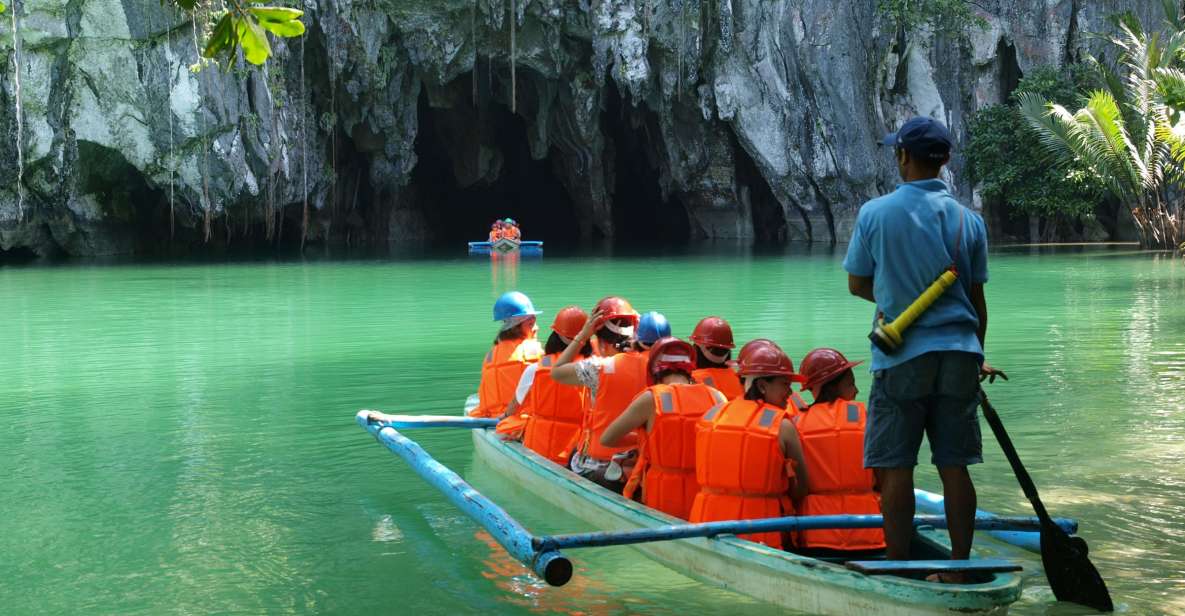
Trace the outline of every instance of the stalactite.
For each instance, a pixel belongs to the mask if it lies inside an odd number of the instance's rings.
[[[676,0],[679,12],[677,33],[678,31],[677,60],[677,76],[676,89],[677,99],[681,100],[681,95],[683,88],[683,76],[684,70],[683,66],[686,40],[685,27],[686,16],[685,13],[685,0]]]
[[[16,147],[18,172],[16,181],[18,221],[23,221],[23,204],[24,196],[23,175],[24,169],[23,146],[23,115],[21,87],[21,75],[22,65],[19,15],[22,4],[21,0],[14,0],[10,9],[13,38],[14,88],[14,103],[16,119]]]
[[[719,33],[720,45],[721,51],[726,54],[731,52],[734,23],[733,18],[733,10],[731,0],[717,0],[718,4]]]
[[[175,239],[175,176],[176,166],[174,117],[172,105],[173,99],[173,92],[174,58],[171,47],[171,37],[167,36],[164,41],[167,81],[167,107],[165,111],[168,118],[169,136],[168,168],[169,178],[169,220],[170,240]],[[176,16],[176,10],[174,5],[170,4],[170,24]]]
[[[206,133],[204,117],[197,111],[198,116],[199,130],[201,137],[203,160],[201,183],[202,193],[199,198],[203,206],[203,217],[204,241],[208,243],[211,233],[211,220],[210,203],[207,178],[209,173],[208,162],[208,152],[210,145]],[[201,63],[201,48],[198,42],[197,27],[198,11],[194,10],[191,22],[192,30],[192,38],[196,57]],[[199,87],[199,99],[200,97],[200,85]]]
[[[511,95],[511,113],[516,112],[516,39],[517,21],[516,0],[510,0],[510,61],[511,83],[512,88]]]
[[[472,104],[476,108],[478,95],[477,77],[478,57],[477,22],[476,18],[478,6],[478,0],[473,0],[471,11],[471,42],[473,47],[472,70],[471,76],[472,94]]]
[[[300,40],[300,115],[301,119],[300,130],[301,165],[302,175],[302,226],[301,251],[303,251],[307,233],[309,218],[307,172],[307,151],[308,143],[306,130],[307,118],[306,108],[305,57],[305,39],[307,35],[301,35]],[[277,112],[273,112],[274,117]]]

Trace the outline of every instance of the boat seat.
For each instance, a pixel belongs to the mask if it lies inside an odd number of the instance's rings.
[[[869,575],[884,574],[954,573],[992,573],[1021,571],[1022,567],[1018,564],[1004,559],[975,559],[971,560],[870,560],[845,562],[846,567]]]

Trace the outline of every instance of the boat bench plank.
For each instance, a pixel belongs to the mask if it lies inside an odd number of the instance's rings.
[[[845,567],[867,574],[933,573],[938,572],[980,572],[984,573],[1011,572],[1023,570],[1021,566],[1011,561],[1000,559],[974,559],[972,560],[884,560],[850,561],[845,563]]]

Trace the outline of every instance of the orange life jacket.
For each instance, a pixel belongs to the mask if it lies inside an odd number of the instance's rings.
[[[519,340],[503,340],[494,345],[484,358],[478,394],[480,404],[468,414],[475,417],[497,417],[503,414],[512,399],[519,380],[528,363],[536,362],[542,354],[542,350],[537,340],[533,338]]]
[[[605,447],[600,444],[601,435],[613,421],[617,419],[639,393],[647,388],[646,373],[647,353],[618,353],[602,366],[596,396],[584,418],[580,442],[583,455],[601,461],[609,461],[614,454],[631,450],[634,446]]]
[[[864,404],[840,399],[829,403],[817,403],[794,419],[804,453],[804,461],[809,471],[809,492],[800,505],[800,515],[878,514],[881,510],[879,494],[873,490],[874,482],[873,471],[863,468],[863,451],[866,415]],[[866,550],[886,547],[882,529],[842,529],[805,531],[797,534],[797,547],[843,550]]]
[[[703,368],[692,371],[692,376],[695,381],[717,389],[729,400],[743,397],[744,393],[740,379],[736,372],[729,368]]]
[[[511,226],[505,230],[505,237],[509,239],[515,240],[520,238],[520,231],[517,227]]]
[[[562,465],[565,459],[561,455],[580,431],[584,415],[586,391],[583,387],[557,383],[550,377],[552,368],[560,353],[545,356],[540,360],[532,385],[522,406],[523,412],[529,415],[523,441],[524,446]]]
[[[779,437],[782,420],[789,416],[788,411],[761,401],[752,401],[741,398],[713,407],[698,421],[696,439],[696,476],[700,489],[694,500],[689,520],[694,523],[727,520],[768,518],[795,514],[793,504],[788,495],[789,481],[792,472],[782,451]],[[740,536],[779,549],[784,546],[781,533],[773,532]]]
[[[651,429],[640,428],[639,456],[633,472],[623,491],[623,496],[631,498],[640,483],[642,487],[642,502],[648,506],[673,516],[686,520],[690,514],[692,503],[700,488],[696,480],[695,436],[696,422],[713,406],[727,401],[720,392],[704,384],[685,384],[665,385],[659,384],[648,388],[654,400],[654,414]]]
[[[496,242],[504,236],[500,230],[491,230],[488,237],[488,241],[491,243]]]
[[[793,416],[804,412],[808,410],[809,406],[798,392],[791,391],[788,402],[788,408],[794,410]]]

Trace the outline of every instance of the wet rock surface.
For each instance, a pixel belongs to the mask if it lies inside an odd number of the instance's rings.
[[[1038,65],[1070,62],[1096,42],[1083,34],[1107,29],[1106,15],[1132,7],[1154,24],[1160,2],[1041,0],[978,2],[975,9],[988,23],[961,41],[922,32],[902,38],[878,20],[874,1],[770,0],[574,0],[306,1],[306,37],[272,42],[274,53],[266,68],[197,66],[197,35],[206,24],[156,3],[113,0],[26,0],[15,2],[21,50],[16,57],[11,21],[4,15],[0,51],[0,252],[85,255],[189,250],[203,245],[328,243],[358,245],[483,233],[489,219],[506,214],[474,195],[499,182],[523,183],[524,170],[548,174],[564,192],[548,204],[551,237],[643,236],[665,226],[668,237],[846,241],[860,203],[892,187],[897,177],[891,158],[875,142],[905,118],[920,113],[945,118],[959,141],[966,140],[966,120],[976,108],[1003,100],[1019,75]],[[966,202],[973,203],[972,187],[957,156],[947,178]],[[416,175],[428,138],[440,171]],[[452,185],[448,202],[423,177]],[[529,193],[511,191],[506,199],[529,199]],[[18,68],[22,122],[17,126]]]

